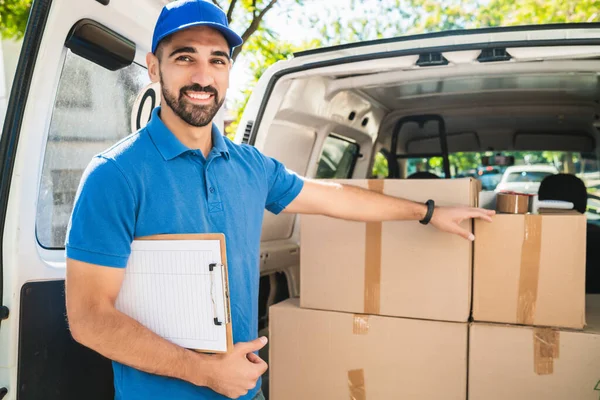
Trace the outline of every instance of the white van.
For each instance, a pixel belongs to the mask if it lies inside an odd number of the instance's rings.
[[[441,178],[454,178],[475,165],[478,172],[511,157],[486,157],[490,154],[512,155],[516,163],[547,163],[550,159],[560,171],[576,174],[588,185],[589,239],[597,240],[597,189],[600,182],[598,163],[600,112],[600,24],[578,24],[457,31],[381,40],[309,51],[271,67],[261,79],[246,107],[235,142],[252,144],[303,176],[323,178],[372,178],[375,163],[378,178],[404,179],[415,172],[430,172]],[[90,400],[114,398],[110,361],[74,342],[67,327],[64,296],[65,258],[63,246],[66,226],[82,171],[93,156],[130,132],[132,126],[143,126],[154,99],[149,91],[142,106],[132,114],[133,102],[149,82],[144,59],[150,47],[153,25],[164,2],[160,0],[35,0],[10,98],[0,144],[0,299],[0,398],[25,400],[82,399]],[[262,237],[260,309],[260,328],[266,330],[269,305],[299,293],[299,236],[297,218],[289,215],[274,216],[266,212]],[[598,291],[599,272],[588,268],[588,291]],[[599,251],[588,245],[588,263],[598,265]],[[503,169],[508,165],[503,161],[493,167]]]

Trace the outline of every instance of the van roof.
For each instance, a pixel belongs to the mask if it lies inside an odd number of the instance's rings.
[[[600,28],[600,22],[593,22],[589,23],[562,23],[535,25],[525,25],[502,27],[491,27],[471,29],[450,30],[428,33],[412,35],[405,35],[396,37],[372,40],[356,42],[307,50],[294,53],[294,57],[301,57],[334,51],[351,49],[359,47],[386,44],[425,39],[429,39],[480,34],[507,33],[513,32],[534,31],[574,29],[596,29]]]

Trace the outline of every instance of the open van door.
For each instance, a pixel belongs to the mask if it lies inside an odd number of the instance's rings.
[[[145,64],[145,55],[150,48],[153,27],[163,2],[159,0],[34,0],[9,100],[0,143],[0,247],[1,251],[0,276],[1,321],[0,326],[0,398],[25,400],[32,399],[113,399],[114,393],[110,361],[73,341],[67,326],[64,293],[65,264],[64,241],[71,210],[82,171],[94,155],[131,133],[131,108],[138,94],[149,82]]]

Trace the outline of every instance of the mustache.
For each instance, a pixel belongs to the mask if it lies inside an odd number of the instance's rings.
[[[180,90],[180,94],[182,95],[189,91],[200,92],[204,92],[212,94],[216,97],[218,97],[218,92],[214,87],[210,86],[202,86],[198,84],[194,84],[192,85],[186,86],[181,88]]]

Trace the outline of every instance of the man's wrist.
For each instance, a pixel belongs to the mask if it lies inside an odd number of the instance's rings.
[[[418,221],[420,221],[424,219],[427,213],[428,208],[426,204],[418,202],[413,205],[415,205],[414,212],[414,217],[412,217]]]
[[[211,356],[195,352],[191,350],[184,349],[182,353],[183,363],[183,367],[181,379],[191,383],[197,386],[209,386],[211,378],[210,374],[212,367],[213,360]]]
[[[433,200],[429,199],[425,204],[426,212],[425,210],[425,215],[418,221],[422,224],[425,225],[429,224],[433,216],[433,215],[435,208],[435,204]]]

